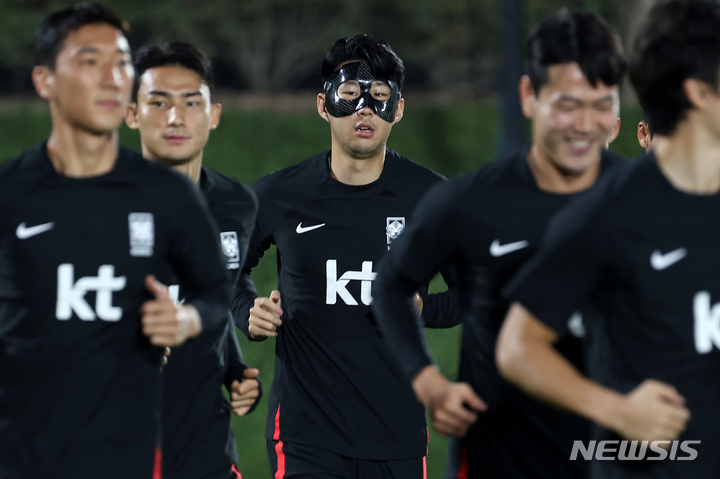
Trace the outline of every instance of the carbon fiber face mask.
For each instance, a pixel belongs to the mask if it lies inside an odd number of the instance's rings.
[[[366,107],[370,108],[378,117],[388,122],[393,122],[401,95],[397,83],[388,80],[375,78],[368,63],[364,61],[346,63],[336,71],[324,85],[325,103],[329,114],[335,117],[343,117],[348,116]],[[360,84],[361,92],[359,96],[352,100],[341,99],[337,89],[344,83],[355,79]],[[376,81],[381,81],[389,86],[391,90],[390,98],[386,100],[380,100],[373,98],[371,90],[372,84]]]

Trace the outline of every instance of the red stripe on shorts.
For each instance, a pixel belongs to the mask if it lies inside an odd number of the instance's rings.
[[[467,446],[464,442],[461,447],[460,463],[457,474],[457,479],[468,479],[468,469],[469,469],[467,457]]]
[[[273,436],[273,440],[277,441],[277,444],[275,446],[275,450],[277,457],[277,471],[273,479],[283,479],[286,471],[285,466],[285,456],[283,451],[283,447],[284,443],[279,440],[280,434],[280,405],[279,403],[275,418],[275,428]]]
[[[162,452],[160,447],[156,447],[155,452],[155,458],[153,472],[153,479],[162,479]]]

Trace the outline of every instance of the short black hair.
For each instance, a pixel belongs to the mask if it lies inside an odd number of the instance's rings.
[[[577,63],[590,84],[595,87],[599,81],[608,86],[619,85],[627,68],[627,61],[624,55],[619,35],[601,18],[591,12],[571,12],[564,8],[540,23],[530,32],[526,45],[526,71],[537,96],[541,88],[548,83],[548,67],[559,64]]]
[[[375,40],[366,34],[361,34],[351,37],[347,37],[337,40],[325,56],[322,66],[321,73],[324,84],[341,64],[353,60],[363,60],[368,63],[373,74],[377,76],[397,83],[399,90],[403,88],[405,73],[405,67],[403,62],[386,42]]]
[[[707,83],[717,90],[720,61],[720,6],[717,1],[699,0],[674,0],[656,5],[642,24],[636,37],[631,58],[630,77],[650,128],[653,134],[670,135],[692,106],[685,95],[683,84],[686,79],[694,78]]]
[[[92,24],[107,24],[116,28],[126,37],[129,35],[130,29],[129,24],[113,11],[97,3],[81,3],[54,13],[44,19],[37,32],[34,41],[34,59],[36,65],[48,67],[53,70],[55,69],[57,57],[63,46],[65,40],[70,33],[85,25]]]
[[[190,43],[175,41],[159,46],[144,47],[136,52],[134,60],[135,75],[132,93],[132,102],[136,102],[142,75],[149,69],[167,66],[179,66],[198,73],[204,83],[210,88],[211,95],[214,89],[214,75],[211,61],[205,53]]]

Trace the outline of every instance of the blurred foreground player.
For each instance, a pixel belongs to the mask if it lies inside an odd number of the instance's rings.
[[[134,62],[136,78],[126,117],[128,127],[139,130],[143,155],[150,160],[162,162],[190,178],[201,190],[220,229],[220,238],[226,258],[226,269],[236,281],[244,260],[257,213],[257,199],[249,187],[202,164],[203,152],[211,130],[216,128],[220,120],[221,104],[212,102],[213,74],[211,63],[204,53],[188,43],[175,42],[159,47],[144,47],[136,53]],[[242,416],[259,401],[258,371],[244,366],[232,318],[228,314],[226,328],[189,341],[180,348],[174,349],[165,368],[163,466],[164,478],[219,478],[236,477],[237,450],[230,424],[230,407],[221,390],[223,380],[234,398],[233,407],[236,414]],[[171,287],[175,297],[185,298],[184,292]]]
[[[406,225],[406,220],[422,193],[444,178],[385,147],[392,127],[403,118],[404,102],[401,94],[405,65],[388,45],[362,35],[337,40],[321,65],[325,91],[317,96],[318,114],[330,124],[332,149],[258,180],[254,186],[261,208],[245,266],[246,286],[239,290],[233,306],[236,320],[251,340],[277,336],[275,376],[269,399],[267,443],[274,478],[315,477],[422,479],[425,475],[427,435],[423,406],[418,403],[378,332],[370,308],[376,265]],[[272,243],[277,245],[279,290],[259,299],[248,274]],[[456,315],[451,292],[426,296],[427,285],[418,288],[423,296],[423,319],[435,327],[440,320],[450,323]]]
[[[519,83],[523,113],[532,121],[532,144],[514,156],[500,159],[477,171],[434,187],[421,202],[411,220],[411,224],[382,263],[376,283],[374,307],[382,330],[418,397],[429,408],[436,431],[464,437],[452,441],[447,470],[448,478],[579,478],[587,476],[587,464],[567,461],[574,440],[589,437],[589,424],[579,418],[541,404],[511,386],[499,376],[494,357],[497,334],[510,304],[499,295],[506,282],[538,249],[549,218],[577,194],[592,187],[600,175],[622,161],[603,147],[617,136],[619,101],[618,88],[627,65],[617,36],[604,21],[592,14],[561,11],[542,22],[531,32],[527,44],[527,73]],[[459,385],[448,382],[433,364],[411,301],[414,289],[435,275],[441,263],[453,261],[459,269],[463,325]],[[581,368],[582,316],[567,314],[560,351]],[[489,404],[487,412],[480,415],[464,405],[478,400],[473,390]]]
[[[571,205],[556,217],[543,249],[512,282],[507,292],[514,302],[499,338],[497,356],[502,373],[532,394],[595,421],[598,425],[594,439],[611,441],[603,456],[615,459],[591,463],[593,478],[673,478],[720,477],[720,446],[720,328],[718,299],[720,295],[720,250],[718,246],[720,201],[720,3],[688,0],[662,3],[652,9],[636,37],[630,68],[631,79],[653,134],[651,153],[633,162],[630,168],[610,174],[590,195]],[[589,297],[602,307],[598,325],[600,347],[589,365],[589,380],[558,355],[553,346],[562,328],[561,318]],[[648,459],[643,461],[617,460],[627,454]]]
[[[118,145],[118,129],[123,117],[134,78],[124,21],[102,6],[84,4],[53,14],[42,23],[35,40],[36,65],[32,77],[37,93],[49,102],[52,120],[50,138],[0,167],[0,475],[3,479],[50,478],[148,478],[160,473],[161,450],[157,449],[161,347],[178,346],[189,339],[224,326],[229,304],[229,285],[218,242],[204,204],[190,181],[164,167],[146,161],[139,155]],[[177,307],[155,277],[164,282],[176,276],[187,292],[187,303]]]

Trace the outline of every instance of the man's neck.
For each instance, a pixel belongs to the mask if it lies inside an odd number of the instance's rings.
[[[142,147],[142,152],[144,157],[149,160],[164,163],[172,169],[189,178],[195,185],[199,185],[200,177],[201,177],[203,153],[201,149],[198,155],[189,161],[185,161],[180,163],[153,155],[143,144]]]
[[[383,147],[379,152],[368,158],[358,159],[347,154],[339,148],[332,148],[329,159],[331,172],[332,177],[342,183],[350,185],[363,185],[371,183],[377,180],[381,176],[384,165],[386,149]]]
[[[195,185],[199,185],[201,175],[202,167],[202,151],[197,157],[190,161],[186,163],[179,164],[175,164],[169,163],[170,167],[174,170],[178,172],[191,179]]]
[[[705,195],[714,194],[720,191],[720,141],[694,117],[689,117],[678,125],[672,135],[666,137],[658,135],[653,139],[653,150],[656,156],[659,168],[673,186],[679,190],[696,195]]]
[[[76,178],[85,178],[99,176],[110,172],[114,167],[117,160],[118,138],[117,130],[101,134],[97,134],[71,127],[67,123],[60,124],[54,123],[53,129],[47,143],[47,152],[53,166],[58,173],[65,176]]]
[[[540,190],[550,193],[557,194],[574,194],[585,190],[593,186],[599,176],[601,165],[600,157],[596,163],[579,174],[567,174],[556,167],[553,163],[540,149],[535,143],[533,143],[527,156],[528,164],[536,184]]]

